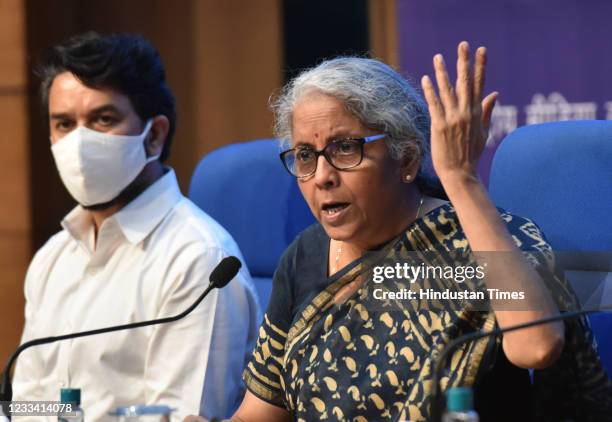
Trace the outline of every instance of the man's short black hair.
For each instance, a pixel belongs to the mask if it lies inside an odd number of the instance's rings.
[[[41,60],[37,72],[41,78],[41,96],[44,109],[47,115],[50,88],[56,76],[64,72],[70,72],[89,88],[110,88],[129,98],[134,109],[143,122],[157,115],[165,115],[170,123],[169,130],[160,159],[162,162],[168,158],[172,139],[176,128],[176,118],[175,99],[165,80],[165,71],[158,52],[148,41],[138,35],[118,34],[103,36],[93,32],[88,32],[71,38],[50,48]]]

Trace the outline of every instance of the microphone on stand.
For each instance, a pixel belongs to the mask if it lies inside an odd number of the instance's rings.
[[[10,373],[17,358],[23,351],[33,346],[52,343],[63,340],[71,339],[124,330],[172,322],[182,319],[194,310],[213,289],[225,287],[237,274],[242,265],[239,259],[234,256],[230,256],[223,259],[212,271],[209,278],[210,284],[194,303],[182,312],[174,316],[108,327],[63,335],[34,339],[21,344],[13,353],[6,364],[0,389],[0,402],[10,402],[12,399],[12,386],[10,378]],[[8,414],[4,408],[4,414]]]
[[[486,337],[493,336],[509,332],[558,321],[582,316],[606,310],[612,310],[612,304],[607,304],[594,309],[583,310],[564,313],[556,316],[533,321],[505,328],[500,328],[484,332],[480,331],[464,335],[450,341],[442,351],[436,363],[432,377],[433,389],[431,399],[431,407],[430,422],[440,422],[445,405],[439,384],[442,372],[447,359],[452,352],[460,345]]]

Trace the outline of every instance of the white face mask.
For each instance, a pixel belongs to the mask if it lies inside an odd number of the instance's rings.
[[[108,202],[116,198],[138,175],[147,163],[158,159],[159,155],[147,158],[144,146],[144,141],[152,125],[152,120],[149,120],[142,134],[134,136],[115,135],[99,132],[80,126],[75,129],[51,146],[52,152],[61,178],[68,191],[77,202],[85,206],[100,204]]]

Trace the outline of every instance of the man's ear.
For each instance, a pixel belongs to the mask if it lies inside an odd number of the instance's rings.
[[[145,143],[145,148],[148,156],[154,156],[161,155],[169,130],[170,124],[168,118],[164,115],[158,115],[152,119],[152,125],[146,140]]]

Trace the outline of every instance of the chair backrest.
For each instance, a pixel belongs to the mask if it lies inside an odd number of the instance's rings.
[[[595,307],[605,304],[612,304],[612,121],[566,121],[527,126],[519,128],[504,139],[495,154],[490,172],[489,189],[492,199],[496,204],[512,213],[530,218],[540,226],[558,256],[584,307]],[[594,315],[590,318],[604,365],[612,376],[612,313],[606,312]]]
[[[192,201],[220,223],[234,237],[242,252],[252,276],[263,308],[267,306],[272,285],[272,277],[282,253],[293,240],[299,232],[315,221],[304,200],[294,178],[285,171],[279,158],[279,149],[277,141],[269,139],[253,141],[229,145],[216,150],[205,156],[198,164],[192,178],[189,191],[189,197]]]

